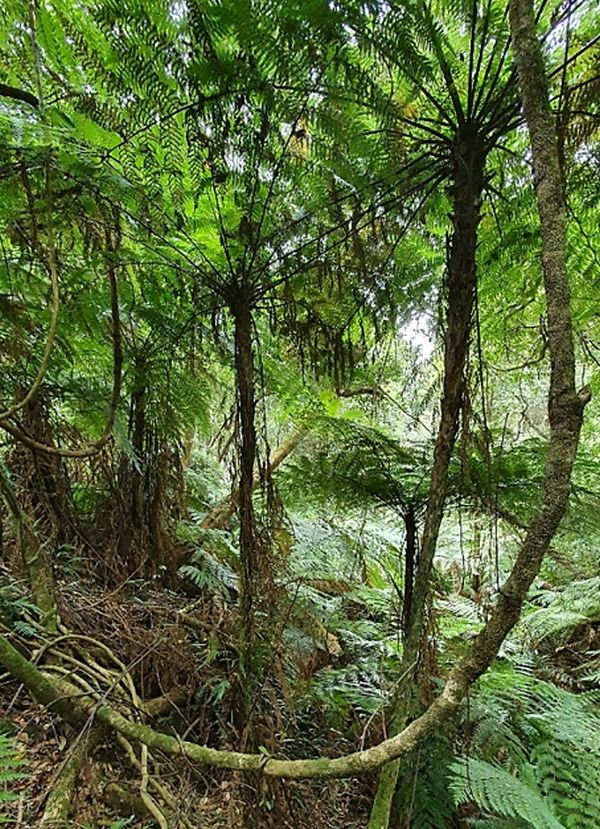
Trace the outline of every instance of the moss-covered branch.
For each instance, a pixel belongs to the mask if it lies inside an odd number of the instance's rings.
[[[84,733],[80,734],[52,783],[40,825],[41,829],[59,829],[65,826],[69,815],[73,791],[86,758],[101,740],[103,733],[103,729],[97,727],[89,731],[84,728]]]
[[[69,683],[49,676],[32,664],[4,637],[0,637],[0,661],[15,678],[24,684],[36,699],[56,711],[65,719],[76,724],[91,718],[128,738],[173,756],[184,756],[194,763],[239,771],[260,771],[269,776],[288,778],[304,778],[351,777],[374,771],[391,760],[403,756],[414,748],[455,712],[468,687],[467,674],[463,671],[454,672],[441,695],[422,716],[413,722],[399,734],[371,748],[334,759],[318,758],[295,760],[267,759],[263,754],[248,754],[212,748],[191,743],[155,730],[145,725],[132,722],[110,707],[98,703],[82,694]]]

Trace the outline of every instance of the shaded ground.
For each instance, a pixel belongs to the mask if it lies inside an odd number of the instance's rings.
[[[140,696],[147,700],[175,692],[177,697],[153,723],[154,727],[211,745],[235,745],[227,687],[224,682],[234,668],[235,614],[210,598],[192,601],[180,594],[153,591],[142,585],[128,596],[118,592],[106,594],[92,584],[61,584],[61,616],[72,635],[90,638],[73,643],[86,646],[93,667],[88,674],[75,663],[66,662],[70,681],[97,683],[101,691],[103,676],[96,671],[116,667],[94,641],[106,647],[126,668]],[[337,829],[366,826],[373,781],[346,781],[270,782],[192,766],[187,760],[166,757],[154,752],[149,761],[150,790],[153,780],[159,781],[172,800],[169,807],[158,792],[152,795],[168,817],[168,827],[277,827],[295,829],[305,825]],[[22,777],[13,787],[19,796],[5,810],[17,827],[38,827],[46,800],[67,757],[82,736],[31,700],[27,692],[13,681],[3,677],[0,683],[0,728],[13,736],[22,758]],[[71,827],[111,827],[117,818],[136,813],[129,826],[155,825],[140,799],[139,747],[134,746],[135,758],[110,734],[84,763],[72,800]],[[291,744],[308,751],[317,725],[325,737],[317,750],[333,755],[348,750],[349,742],[324,724],[312,723],[309,732],[302,734],[303,724],[289,715],[284,701],[271,689],[261,727],[265,741],[271,738],[278,723],[287,718]],[[111,703],[126,708],[130,702],[122,686],[110,689]],[[32,652],[41,646],[40,641],[24,635],[13,640]],[[67,637],[61,645],[66,658],[79,659],[80,652],[71,651]],[[274,705],[280,708],[276,716],[266,714]],[[51,667],[54,656],[44,650]],[[242,818],[242,802],[247,810]]]

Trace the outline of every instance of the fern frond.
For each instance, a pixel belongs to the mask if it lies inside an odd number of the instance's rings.
[[[500,767],[481,760],[461,758],[452,764],[450,786],[457,805],[472,801],[487,812],[511,819],[518,819],[525,822],[534,829],[565,829],[564,825],[557,818],[540,793],[517,777]]]
[[[13,784],[18,780],[23,778],[24,774],[18,770],[22,765],[22,760],[17,753],[12,740],[0,731],[0,804],[9,802],[17,797]],[[0,823],[10,823],[9,819],[0,814]]]

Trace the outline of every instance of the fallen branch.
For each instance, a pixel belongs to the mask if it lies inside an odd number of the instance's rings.
[[[175,798],[165,785],[154,777],[148,776],[146,784],[153,788],[173,813],[177,813],[178,805]],[[143,769],[141,761],[136,757],[135,752],[130,742],[122,736],[118,736],[117,740],[125,752],[131,765],[137,770],[143,773]],[[192,823],[183,815],[180,815],[180,822],[188,829],[193,829]],[[142,793],[142,800],[147,810],[153,814],[152,809]]]
[[[55,709],[67,721],[77,723],[92,718],[127,738],[173,756],[184,756],[190,761],[203,765],[239,771],[261,772],[268,776],[299,779],[308,778],[345,778],[375,771],[392,760],[405,756],[454,715],[472,684],[491,664],[504,638],[517,621],[523,600],[541,565],[540,546],[533,557],[534,539],[526,540],[510,577],[500,592],[499,600],[487,624],[478,636],[470,650],[451,671],[441,694],[424,713],[396,735],[370,748],[333,759],[319,758],[292,760],[270,759],[262,754],[252,754],[216,749],[185,741],[157,731],[145,725],[132,722],[113,709],[79,693],[70,683],[50,677],[33,665],[12,646],[6,637],[0,636],[0,661],[17,680],[23,683],[40,702]]]
[[[100,789],[100,796],[105,803],[118,814],[128,816],[133,815],[140,820],[152,819],[153,815],[148,809],[138,792],[133,792],[112,780],[103,784]]]

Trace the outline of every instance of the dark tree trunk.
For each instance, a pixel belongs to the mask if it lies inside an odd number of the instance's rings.
[[[148,552],[146,548],[149,540],[144,532],[145,519],[144,470],[147,460],[145,456],[146,430],[146,406],[147,384],[145,374],[146,368],[143,360],[138,358],[134,360],[135,379],[129,409],[129,438],[136,457],[133,461],[131,457],[125,454],[121,456],[118,473],[118,490],[120,498],[120,509],[110,533],[116,534],[116,552],[115,561],[110,563],[111,573],[105,573],[108,581],[121,582],[123,578],[132,577],[142,578],[153,575],[150,571],[147,561]]]
[[[466,124],[455,140],[452,196],[453,202],[453,230],[447,269],[446,293],[447,305],[444,359],[444,377],[440,419],[434,453],[429,496],[420,551],[411,593],[410,614],[405,621],[404,650],[400,673],[401,679],[396,692],[390,724],[390,733],[395,734],[402,730],[408,718],[424,629],[431,572],[446,499],[448,469],[457,434],[462,401],[464,374],[476,289],[476,248],[486,154],[483,140],[472,125]],[[387,829],[400,767],[397,761],[383,768],[371,813],[369,829]]]
[[[483,139],[467,124],[456,140],[452,190],[454,227],[447,270],[447,318],[445,340],[443,391],[440,420],[434,453],[429,497],[426,512],[418,566],[415,581],[413,618],[406,642],[407,651],[416,656],[422,634],[430,576],[442,519],[447,490],[447,473],[457,433],[463,393],[464,371],[469,342],[476,288],[476,258],[477,230],[480,219],[480,204],[484,181],[485,151]]]
[[[407,510],[404,516],[405,530],[405,556],[404,579],[404,598],[402,614],[402,633],[405,641],[411,625],[415,569],[417,565],[417,529],[414,509],[411,505]]]
[[[4,501],[16,527],[19,547],[24,570],[27,575],[34,602],[41,612],[41,623],[48,633],[52,634],[56,632],[59,619],[56,589],[51,561],[48,556],[45,545],[38,538],[34,522],[18,503],[9,477],[6,473],[4,466],[0,463],[0,496]]]
[[[258,537],[252,497],[254,486],[254,467],[257,450],[257,439],[255,421],[255,395],[254,358],[252,339],[252,315],[247,287],[242,287],[230,307],[234,318],[235,363],[238,425],[239,462],[239,484],[237,499],[240,528],[240,559],[241,563],[240,584],[240,654],[239,661],[241,690],[241,719],[246,719],[251,706],[252,663],[256,632],[255,606],[257,597],[257,585],[260,570]]]
[[[59,456],[43,455],[17,443],[11,454],[8,462],[15,479],[17,495],[25,510],[36,523],[42,527],[48,538],[52,538],[55,547],[76,542],[77,526],[71,503],[69,480],[64,460]],[[25,405],[21,415],[23,427],[34,439],[51,446],[55,446],[54,433],[48,417],[48,405],[44,402],[43,389],[39,394]]]
[[[177,448],[173,447],[159,434],[148,410],[148,381],[146,360],[139,356],[135,361],[135,381],[130,403],[129,424],[129,438],[135,454],[135,459],[123,453],[120,458],[117,476],[117,484],[108,503],[104,505],[104,523],[109,534],[108,548],[116,541],[115,553],[104,565],[104,576],[108,583],[120,583],[127,577],[148,578],[160,577],[163,583],[172,584],[176,582],[177,563],[174,546],[167,532],[168,520],[178,516],[177,489],[181,472]],[[118,503],[115,510],[114,498]]]

